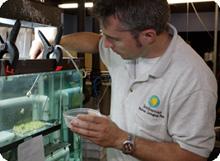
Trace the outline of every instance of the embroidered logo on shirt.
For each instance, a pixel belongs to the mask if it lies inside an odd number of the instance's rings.
[[[160,118],[164,118],[164,115],[163,115],[161,110],[158,108],[160,104],[160,100],[158,96],[154,95],[149,98],[147,100],[143,106],[141,107],[140,105],[139,109],[140,111],[152,116],[153,117]]]
[[[160,104],[160,100],[158,96],[154,95],[153,96],[152,95],[148,101],[148,105],[149,103],[150,108],[154,109],[158,109],[157,108]]]

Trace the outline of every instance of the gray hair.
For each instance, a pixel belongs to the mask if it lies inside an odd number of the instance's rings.
[[[170,9],[167,0],[95,0],[93,11],[94,14],[105,26],[107,22],[107,18],[110,16],[115,16],[120,22],[123,27],[127,30],[131,31],[131,33],[137,34],[137,33],[146,29],[153,29],[155,30],[157,34],[159,34],[167,29],[167,24],[169,20],[170,16]]]

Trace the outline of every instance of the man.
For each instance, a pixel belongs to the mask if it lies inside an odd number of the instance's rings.
[[[172,25],[168,24],[169,16],[169,7],[166,0],[128,0],[124,1],[114,0],[96,0],[94,6],[94,12],[100,23],[102,31],[102,36],[94,33],[76,33],[63,37],[61,44],[70,49],[74,49],[80,52],[89,52],[94,53],[99,52],[103,61],[107,67],[112,78],[111,119],[107,117],[103,116],[79,115],[75,121],[72,121],[72,126],[71,130],[92,141],[104,147],[108,147],[108,160],[113,161],[133,161],[137,160],[154,161],[205,161],[209,155],[213,148],[215,140],[214,128],[215,114],[215,108],[217,97],[217,87],[215,78],[212,72],[196,52],[177,35],[177,31]],[[31,51],[32,58],[37,58],[36,51],[41,48],[33,48]]]

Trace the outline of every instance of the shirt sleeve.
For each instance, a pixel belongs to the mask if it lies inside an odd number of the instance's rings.
[[[168,124],[168,130],[174,141],[179,144],[181,148],[187,150],[204,157],[208,157],[212,150],[214,146],[215,142],[215,134],[214,127],[215,121],[216,111],[215,107],[217,98],[210,92],[201,89],[191,93],[187,95],[176,97],[170,104]]]

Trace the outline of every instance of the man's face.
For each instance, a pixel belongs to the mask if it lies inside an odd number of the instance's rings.
[[[106,48],[110,48],[115,52],[120,55],[123,59],[135,59],[141,56],[143,52],[143,48],[141,43],[139,42],[139,38],[135,39],[133,35],[132,35],[130,31],[127,31],[121,27],[119,20],[112,16],[111,15],[108,19],[106,24],[104,25],[102,25],[102,31],[104,38],[104,44]]]

